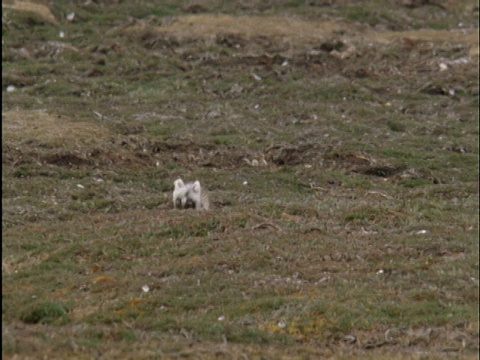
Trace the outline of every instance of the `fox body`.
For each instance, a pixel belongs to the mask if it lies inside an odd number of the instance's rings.
[[[193,206],[198,210],[209,210],[210,205],[209,200],[208,194],[206,190],[202,188],[200,183],[198,180],[192,183],[184,183],[182,179],[178,179],[174,181],[173,202],[175,208],[179,207],[182,208],[187,208]]]

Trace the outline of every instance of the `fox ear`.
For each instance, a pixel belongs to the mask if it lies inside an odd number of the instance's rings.
[[[198,180],[194,182],[193,187],[193,191],[199,193],[201,190],[201,186],[199,181]]]
[[[184,187],[184,184],[182,179],[180,178],[176,180],[175,179],[174,184],[175,188],[179,188]]]

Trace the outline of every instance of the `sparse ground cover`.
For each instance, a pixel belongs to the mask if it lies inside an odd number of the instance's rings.
[[[474,1],[197,1],[36,1],[2,1],[2,341],[4,358],[228,358],[347,358],[396,359],[478,358],[478,170],[478,3]],[[198,179],[209,189],[214,209],[206,213],[174,210],[170,200],[175,178]]]

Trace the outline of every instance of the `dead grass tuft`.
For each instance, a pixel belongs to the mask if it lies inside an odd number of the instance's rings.
[[[2,8],[11,9],[17,11],[29,12],[34,13],[51,23],[51,24],[58,25],[58,21],[47,6],[33,2],[28,1],[10,0],[2,0]]]

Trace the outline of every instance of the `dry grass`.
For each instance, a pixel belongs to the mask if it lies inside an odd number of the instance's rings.
[[[468,29],[453,31],[421,29],[423,30],[411,31],[392,32],[372,33],[366,38],[383,43],[394,40],[409,39],[413,41],[448,42],[453,43],[464,44],[470,47],[469,54],[473,59],[478,61],[479,49],[479,33],[473,29]]]
[[[76,122],[56,114],[51,114],[44,110],[10,110],[2,113],[2,140],[5,145],[14,146],[19,146],[34,142],[41,143],[43,147],[62,148],[69,150],[76,150],[88,147],[111,140],[112,134],[109,130],[98,124],[81,122]]]
[[[203,38],[214,37],[224,32],[228,33],[237,34],[248,39],[254,37],[263,36],[274,40],[279,38],[289,41],[293,44],[299,40],[303,43],[308,43],[321,40],[335,32],[343,31],[347,26],[342,26],[342,22],[337,21],[313,22],[303,20],[290,17],[268,16],[263,17],[253,16],[237,17],[225,15],[195,15],[193,16],[183,16],[178,18],[170,25],[160,27],[156,29],[159,33],[172,33],[180,37],[185,39],[198,37]]]
[[[373,31],[365,26],[338,21],[330,21],[314,22],[291,17],[265,16],[260,17],[252,16],[237,17],[225,15],[192,15],[177,18],[171,24],[148,29],[158,34],[167,34],[172,35],[181,42],[201,39],[213,42],[220,35],[228,34],[237,36],[247,42],[260,37],[285,44],[292,48],[310,46],[314,45],[342,34],[342,38],[347,38],[353,43],[377,42],[384,43],[396,40],[409,39],[413,41],[454,42],[471,46],[470,56],[478,58],[478,49],[479,37],[478,32],[473,29],[467,29],[454,31],[425,29],[414,31]],[[145,29],[145,24],[129,26],[130,32]]]

